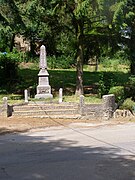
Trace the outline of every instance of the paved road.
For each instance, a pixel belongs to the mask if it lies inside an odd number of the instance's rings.
[[[80,126],[79,124],[73,124],[69,126],[71,128],[57,127],[40,129],[31,131],[26,133],[5,135],[0,137],[0,180],[69,180],[135,180],[135,124],[120,125],[114,126],[92,127],[88,126],[84,128],[84,124]]]

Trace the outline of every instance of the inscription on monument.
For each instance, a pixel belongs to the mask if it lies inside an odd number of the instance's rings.
[[[44,77],[40,77],[39,80],[39,84],[41,85],[48,84],[48,80]]]
[[[38,93],[41,94],[43,94],[50,93],[50,92],[49,88],[39,87],[38,89]]]

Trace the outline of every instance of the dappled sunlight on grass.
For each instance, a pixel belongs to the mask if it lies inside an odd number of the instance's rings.
[[[19,104],[17,103],[23,103],[24,101],[24,99],[22,95],[14,94],[0,94],[0,104],[4,103],[3,102],[2,98],[3,100],[3,97],[7,97],[8,99],[8,103],[11,104],[17,104],[15,103]]]
[[[126,65],[119,65],[120,68],[117,68],[100,64],[98,70],[99,71],[91,71],[91,69],[90,65],[85,65],[84,67],[83,80],[84,90],[86,102],[100,102],[100,97],[99,99],[97,95],[98,93],[99,81],[101,80],[103,81],[110,82],[110,79],[113,84],[118,86],[122,86],[126,84],[130,75],[130,73],[128,73],[129,67]],[[6,93],[2,92],[1,93],[0,100],[4,96],[8,96],[10,101],[14,100],[18,100],[16,101],[22,100],[24,92],[24,90],[30,88],[31,93],[31,97],[34,98],[36,91],[36,87],[38,84],[38,74],[39,72],[38,63],[26,63],[20,65],[19,74],[20,79],[19,80],[16,84],[11,83],[13,84],[7,86],[7,90],[5,86],[4,88]],[[55,99],[58,99],[59,89],[59,88],[63,88],[63,92],[64,100],[67,101],[79,101],[79,99],[78,98],[74,96],[75,92],[76,84],[76,70],[77,69],[74,68],[70,69],[48,69],[49,75],[49,85],[50,83],[52,89],[52,93]]]
[[[130,69],[130,67],[126,66],[128,65],[117,64],[114,66],[110,65],[112,66],[106,66],[102,64],[100,64],[98,68],[99,73],[100,72],[104,71],[102,72],[118,72],[129,73]]]
[[[87,103],[101,103],[102,101],[102,99],[98,98],[100,97],[89,95],[85,96],[84,97],[84,102]],[[74,95],[70,95],[72,96],[64,96],[63,99],[64,102],[75,102],[79,103],[80,99],[80,98]]]

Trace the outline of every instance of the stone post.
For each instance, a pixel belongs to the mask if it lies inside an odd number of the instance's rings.
[[[115,106],[115,95],[113,94],[109,94],[111,95],[104,95],[103,98],[103,118],[104,120],[108,120],[113,117],[113,115],[115,108],[116,104]]]
[[[7,115],[8,111],[8,101],[7,103],[8,98],[7,97],[3,97],[3,101],[2,112],[2,116],[4,117],[8,117],[8,113]]]
[[[83,111],[84,105],[84,96],[82,95],[80,95],[80,114],[83,115],[84,115],[84,109]]]
[[[28,103],[28,90],[26,88],[24,91],[24,95],[25,103]]]
[[[62,103],[63,97],[62,98],[63,94],[63,89],[61,87],[59,90],[59,103]]]

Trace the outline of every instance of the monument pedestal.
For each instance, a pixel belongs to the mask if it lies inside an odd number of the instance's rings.
[[[53,95],[51,93],[51,87],[48,85],[38,85],[37,88],[37,94],[35,96],[36,99],[52,99],[53,97]]]
[[[52,99],[53,97],[53,95],[51,94],[36,94],[35,97],[35,99]]]
[[[38,75],[39,81],[39,85],[37,87],[37,94],[35,96],[36,99],[52,99],[53,97],[53,95],[51,93],[51,86],[49,84],[49,77],[48,79],[49,73],[48,75],[47,69],[41,69]]]

